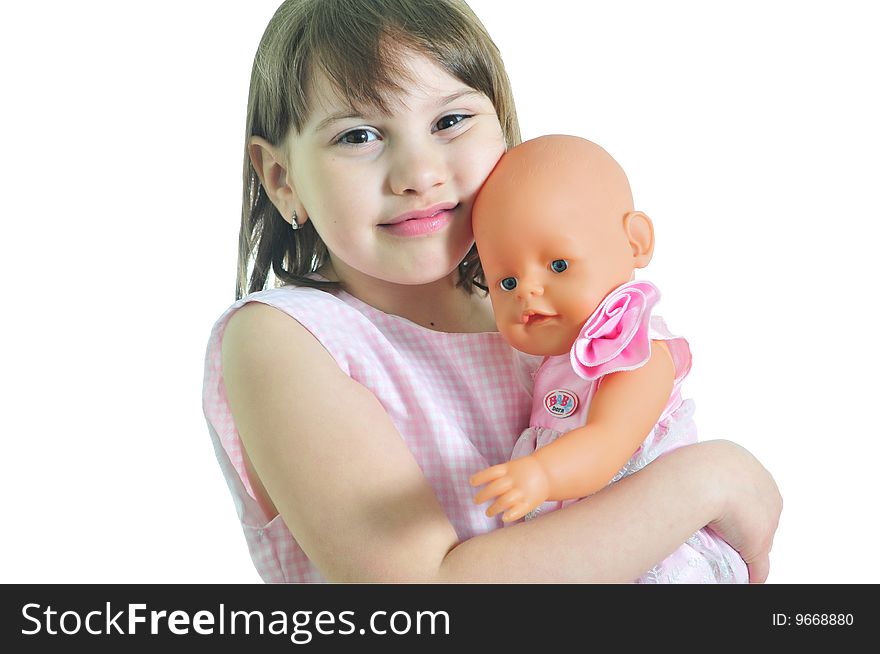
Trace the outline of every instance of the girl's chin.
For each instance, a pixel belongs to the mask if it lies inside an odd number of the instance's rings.
[[[365,257],[355,264],[353,256],[348,262],[348,266],[376,279],[395,284],[414,286],[432,284],[451,277],[458,282],[457,271],[460,263],[469,252],[473,242],[467,238],[455,239],[454,243],[447,239],[436,239],[429,237],[420,241],[416,238],[406,244],[382,242],[374,245],[369,260]]]
[[[410,285],[427,285],[449,279],[449,280],[457,283],[458,279],[457,269],[457,265],[450,270],[443,268],[433,272],[427,271],[419,271],[407,276],[407,281],[401,282]]]
[[[435,283],[450,278],[457,283],[458,279],[458,264],[448,264],[414,267],[399,271],[395,274],[389,274],[388,269],[380,269],[375,271],[375,277],[387,282],[407,286],[422,286]]]
[[[412,285],[425,285],[448,279],[458,283],[458,269],[460,262],[467,253],[467,249],[461,256],[447,259],[422,262],[408,266],[397,277],[402,280],[398,283]]]

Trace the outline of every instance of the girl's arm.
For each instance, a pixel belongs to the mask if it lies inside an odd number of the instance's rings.
[[[229,401],[244,446],[263,487],[306,554],[329,580],[372,582],[481,582],[630,581],[661,560],[696,530],[713,521],[723,537],[764,564],[777,517],[775,486],[765,470],[738,447],[720,442],[682,448],[577,505],[530,523],[497,530],[461,543],[417,464],[376,397],[348,377],[307,330],[276,309],[253,302],[230,318],[223,340],[223,374]]]
[[[568,500],[587,496],[603,488],[632,456],[657,422],[671,394],[675,375],[674,365],[665,343],[652,341],[650,358],[644,365],[634,370],[612,373],[603,378],[591,402],[586,425],[570,431],[530,455],[487,468],[474,475],[471,480],[473,486],[489,484],[474,497],[477,504],[498,497],[487,511],[487,515],[492,516],[504,511],[503,520],[507,522],[519,519],[546,500]]]
[[[707,525],[741,554],[748,567],[751,583],[764,583],[769,571],[769,553],[783,503],[772,477],[747,450],[731,442],[718,440],[681,447],[574,505],[542,515],[540,519],[519,523],[461,543],[445,559],[442,572],[445,579],[484,582],[563,583],[629,583],[671,553],[697,530]]]

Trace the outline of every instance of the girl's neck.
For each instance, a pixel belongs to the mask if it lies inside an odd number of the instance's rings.
[[[467,333],[497,331],[489,299],[479,292],[469,295],[456,286],[458,271],[454,271],[447,277],[428,284],[418,285],[406,285],[393,283],[371,277],[349,269],[341,270],[329,262],[317,272],[329,280],[339,281],[346,292],[367,304],[385,313],[399,316],[428,329],[443,332],[462,332]]]

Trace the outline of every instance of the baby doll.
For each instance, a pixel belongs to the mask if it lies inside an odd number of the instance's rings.
[[[687,340],[673,335],[652,311],[660,296],[658,289],[648,281],[634,281],[634,269],[646,267],[653,255],[654,241],[653,222],[643,213],[634,211],[630,186],[623,170],[607,152],[593,143],[576,137],[553,135],[530,140],[506,152],[482,188],[473,207],[473,229],[499,331],[513,347],[523,352],[546,357],[534,376],[534,396],[530,425],[518,439],[509,462],[482,470],[471,478],[472,486],[488,485],[475,496],[477,504],[495,498],[486,515],[503,512],[504,523],[552,510],[590,494],[648,464],[659,455],[696,440],[692,402],[681,398],[680,385],[690,369],[691,357]],[[704,528],[637,582],[748,582],[747,568],[738,554],[710,530]]]

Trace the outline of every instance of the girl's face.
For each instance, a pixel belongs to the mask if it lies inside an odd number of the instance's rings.
[[[308,216],[327,247],[337,277],[365,276],[393,283],[413,285],[434,282],[453,273],[472,245],[471,212],[474,196],[505,149],[504,137],[491,99],[460,82],[427,57],[414,53],[402,56],[413,81],[389,103],[391,110],[387,115],[373,109],[352,109],[328,80],[318,74],[310,91],[312,114],[300,133],[292,132],[288,140],[289,180]]]

